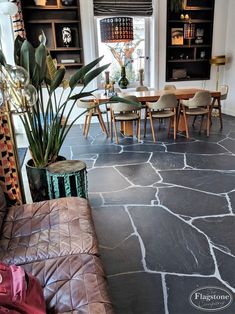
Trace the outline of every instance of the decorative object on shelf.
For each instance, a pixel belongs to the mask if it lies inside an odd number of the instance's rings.
[[[196,36],[195,43],[198,44],[202,44],[203,42],[204,29],[202,28],[197,28],[196,31]]]
[[[187,77],[187,74],[186,69],[173,69],[172,72],[172,78],[175,79],[182,79]]]
[[[43,168],[57,160],[60,149],[71,127],[87,110],[74,117],[72,111],[78,99],[89,96],[93,96],[91,91],[84,92],[84,89],[91,81],[108,68],[109,64],[100,67],[96,67],[103,57],[97,59],[78,70],[70,77],[69,81],[64,79],[66,71],[64,67],[56,68],[50,55],[42,42],[35,50],[30,42],[21,38],[17,37],[15,44],[15,60],[17,65],[21,62],[25,69],[18,66],[12,67],[7,65],[2,52],[0,50],[0,69],[4,76],[6,82],[8,82],[4,91],[5,98],[9,99],[9,103],[16,114],[18,113],[24,127],[29,145],[29,150],[31,154],[33,166],[37,168]],[[75,90],[77,83],[83,81],[83,87],[76,94]],[[63,124],[62,120],[69,101],[70,106]],[[32,85],[28,84],[30,80]]]
[[[172,28],[171,31],[171,44],[174,45],[183,45],[184,41],[183,32],[183,28]]]
[[[181,14],[180,17],[181,20],[184,20],[185,18],[184,14]]]
[[[175,12],[177,13],[183,10],[183,0],[170,0],[170,10],[171,12]]]
[[[109,18],[105,18],[101,20],[100,21],[101,42],[107,43],[124,42],[128,42],[133,40],[134,39],[133,34],[133,18],[127,17],[111,17]]]
[[[121,76],[118,82],[119,87],[122,89],[126,89],[129,83],[129,82],[126,76],[126,70],[125,66],[122,66],[121,69]]]
[[[70,28],[71,27],[63,27],[62,30],[62,40],[65,47],[70,47],[72,44],[72,32]]]
[[[61,63],[64,64],[69,64],[76,63],[76,60],[74,59],[61,59]]]
[[[200,57],[201,59],[205,59],[206,53],[205,51],[201,51],[200,53]]]
[[[74,0],[61,0],[62,5],[67,6],[72,6],[74,4]]]
[[[46,4],[47,0],[34,0],[35,4],[35,5],[40,6],[46,6]]]
[[[191,23],[191,19],[188,23],[184,24],[184,39],[188,40],[189,41],[189,45],[191,44],[191,40],[195,38],[195,24],[193,23]]]
[[[224,55],[218,55],[220,56],[216,56],[212,57],[210,61],[211,65],[215,65],[217,67],[216,76],[216,91],[218,91],[219,87],[219,74],[220,70],[219,68],[227,63],[226,56]]]

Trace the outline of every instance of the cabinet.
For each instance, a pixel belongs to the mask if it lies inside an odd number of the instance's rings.
[[[172,1],[175,3],[177,1],[169,0],[167,2],[167,33],[166,56],[166,82],[193,80],[205,80],[210,79],[210,64],[212,45],[214,10],[214,0],[182,0],[182,7],[174,8]]]
[[[61,0],[47,0],[46,5],[44,6],[36,6],[33,0],[22,0],[22,8],[27,38],[35,47],[39,45],[39,36],[43,30],[47,39],[46,45],[50,52],[53,58],[57,59],[58,66],[64,65],[66,68],[69,75],[83,65],[82,33],[80,19],[80,11],[79,0],[74,0],[71,5],[63,6]],[[64,44],[62,31],[68,29],[71,36],[71,42]]]

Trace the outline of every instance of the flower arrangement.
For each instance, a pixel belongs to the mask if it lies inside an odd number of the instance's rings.
[[[132,56],[135,50],[138,46],[143,40],[144,39],[140,39],[140,40],[128,42],[126,43],[117,43],[113,46],[107,45],[111,52],[113,56],[117,61],[120,66],[121,67],[125,67],[129,64],[133,63],[134,61],[133,56]]]

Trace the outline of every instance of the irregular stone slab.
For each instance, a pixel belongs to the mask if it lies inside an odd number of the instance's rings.
[[[163,170],[176,169],[180,169],[184,167],[184,156],[181,154],[175,154],[163,152],[164,153],[158,152],[154,152],[152,156],[150,161],[157,171],[158,170]]]
[[[98,207],[102,205],[103,205],[103,200],[100,194],[94,193],[88,193],[89,203],[93,209],[93,207]]]
[[[73,159],[79,159],[79,155],[80,156],[83,154],[94,154],[92,153],[98,154],[102,153],[109,154],[119,153],[121,149],[121,147],[120,146],[112,145],[77,145],[72,148],[73,154]]]
[[[128,215],[123,207],[119,206],[105,207],[96,207],[92,206],[92,216],[94,220],[96,232],[98,237],[99,243],[102,246],[106,246],[112,248],[116,246],[129,236],[134,232],[131,222]]]
[[[122,242],[117,246],[111,249],[105,248],[101,246],[99,250],[101,254],[101,259],[104,264],[105,270],[107,276],[112,275],[123,273],[138,271],[144,271],[143,266],[141,262],[142,258],[140,247],[137,236],[131,236],[131,237]]]
[[[178,185],[184,186],[207,192],[217,193],[226,193],[232,191],[234,188],[235,177],[235,173],[231,173],[221,172],[210,170],[206,171],[206,170],[176,170],[171,171],[161,171],[160,174],[163,178],[163,182]]]
[[[60,148],[60,153],[59,153],[60,155],[65,157],[66,159],[71,160],[72,158],[71,147],[69,146],[62,146],[61,150]]]
[[[235,191],[231,193],[230,192],[229,196],[232,208],[234,214],[235,212]]]
[[[210,155],[205,155],[187,154],[187,165],[197,169],[204,169],[225,170],[235,170],[235,156],[229,155],[214,155],[208,156]],[[224,162],[225,160],[226,158],[226,162]]]
[[[231,152],[235,154],[235,139],[228,139],[230,138],[226,139],[220,142],[221,145]]]
[[[235,132],[230,132],[229,135],[229,137],[235,140]]]
[[[166,211],[159,206],[145,207],[142,206],[138,207],[128,207],[135,225],[143,241],[146,251],[146,260],[147,266],[150,270],[157,271],[191,274],[197,273],[204,275],[211,275],[214,271],[214,265],[213,260],[210,254],[209,246],[206,237],[193,228],[185,222]]]
[[[215,254],[219,271],[222,279],[226,282],[232,287],[235,288],[235,271],[234,273],[235,265],[235,258],[231,256],[220,251],[221,250],[214,249]]]
[[[163,298],[161,276],[157,274],[150,274],[143,272],[144,273],[127,274],[108,278],[109,287],[111,291],[111,298],[114,305],[114,309],[116,314],[164,314],[164,303]]]
[[[156,199],[155,194],[156,196],[156,188],[150,187],[132,187],[125,190],[114,192],[108,193],[104,193],[103,196],[105,204],[105,205],[112,204],[124,205],[129,204],[147,204],[151,205],[151,201]]]
[[[99,154],[99,155],[96,161],[95,166],[111,166],[128,164],[145,163],[147,162],[150,156],[150,153],[146,153],[128,152],[122,152],[124,153],[116,154]]]
[[[186,153],[205,154],[213,154],[224,153],[227,151],[220,146],[214,143],[202,142],[194,142],[192,143],[179,143],[172,145],[167,146],[168,152],[177,152]]]
[[[193,222],[194,225],[205,233],[210,239],[212,243],[216,246],[217,246],[226,252],[230,252],[235,255],[235,236],[234,238],[235,230],[235,216],[227,216],[223,217],[219,217],[203,218],[198,219]]]
[[[165,280],[166,278],[166,283],[168,294],[168,309],[170,314],[189,314],[210,313],[205,311],[199,310],[193,307],[189,301],[189,297],[193,291],[199,288],[210,287],[219,287],[227,290],[233,295],[232,291],[230,290],[224,285],[218,279],[214,277],[210,278],[194,277],[174,276],[170,275],[166,275]],[[222,311],[214,311],[211,313],[217,313],[230,314],[235,313],[235,302],[233,301],[231,305],[226,309]]]
[[[131,152],[135,151],[140,152],[138,151],[146,152],[163,151],[165,151],[165,147],[161,145],[155,144],[147,144],[143,143],[145,144],[138,144],[125,146],[123,149],[125,151],[131,151]]]
[[[146,163],[146,164],[131,165],[125,166],[120,166],[116,167],[124,176],[134,184],[137,185],[143,185],[141,186],[151,185],[161,180],[160,176],[159,176],[150,164]]]
[[[212,215],[227,214],[229,213],[228,204],[226,198],[223,196],[212,195],[197,191],[178,187],[174,187],[170,188],[163,188],[159,189],[158,195],[160,200],[160,203],[165,206],[173,212],[177,214],[184,215],[192,217],[196,217],[208,215]]]
[[[107,168],[94,168],[89,170],[88,173],[88,183],[89,181],[88,190],[90,192],[107,192],[121,190],[131,185],[118,173],[118,171],[113,168],[109,167]]]

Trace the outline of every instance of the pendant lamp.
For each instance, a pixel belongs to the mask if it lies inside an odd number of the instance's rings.
[[[100,21],[101,42],[106,43],[124,42],[128,42],[133,40],[133,18],[127,17],[111,17],[109,18],[105,18],[101,20]]]

